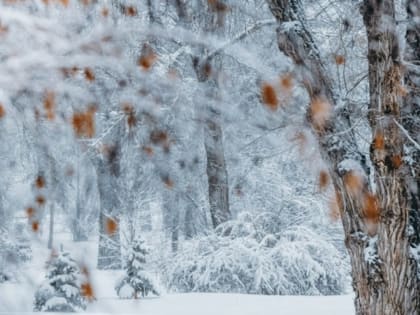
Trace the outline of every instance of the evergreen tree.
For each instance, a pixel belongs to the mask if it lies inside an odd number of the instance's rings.
[[[76,262],[70,257],[69,253],[60,253],[59,255],[53,258],[49,265],[45,281],[38,289],[35,294],[34,309],[36,311],[65,312],[74,312],[84,310],[86,307],[86,299],[81,295],[80,286],[80,271]]]
[[[144,242],[141,238],[134,241],[126,263],[126,274],[117,284],[115,288],[119,297],[122,298],[138,298],[139,294],[144,297],[150,294],[159,295],[159,290],[151,274],[145,270],[146,256],[148,254],[148,250]]]

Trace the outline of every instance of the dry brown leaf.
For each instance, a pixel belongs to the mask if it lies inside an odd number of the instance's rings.
[[[278,99],[277,94],[273,86],[267,83],[263,83],[261,87],[261,93],[262,101],[270,110],[275,111],[277,110],[279,103]]]
[[[363,180],[362,176],[355,171],[350,171],[345,174],[344,179],[344,184],[346,189],[348,193],[354,196],[356,196],[362,192],[363,188]]]
[[[116,233],[118,228],[118,224],[115,220],[111,218],[107,218],[106,221],[105,227],[107,235],[112,235]]]
[[[315,129],[319,130],[323,130],[327,122],[331,117],[332,113],[332,107],[330,103],[325,99],[321,97],[316,97],[318,98],[313,99],[310,106],[310,112],[313,125]]]
[[[6,112],[4,107],[0,102],[0,119],[4,117],[6,114]]]
[[[330,178],[328,172],[329,171],[321,170],[319,174],[318,184],[321,191],[325,190],[329,184],[330,180]]]

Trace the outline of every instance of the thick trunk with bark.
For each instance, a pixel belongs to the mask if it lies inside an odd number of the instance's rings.
[[[406,68],[404,79],[407,94],[404,98],[404,105],[401,112],[402,116],[402,125],[407,133],[406,136],[411,138],[410,143],[407,143],[411,163],[409,163],[410,172],[411,180],[410,178],[409,189],[410,197],[409,201],[410,211],[410,242],[413,251],[420,251],[420,1],[416,0],[408,0],[406,3],[408,26],[406,32],[406,45],[404,55],[404,64]],[[418,281],[420,281],[420,256],[417,261],[418,275]]]
[[[419,314],[419,292],[416,276],[416,265],[410,254],[408,232],[408,213],[407,170],[401,162],[404,139],[395,121],[401,122],[400,108],[402,101],[400,91],[402,78],[399,63],[399,49],[395,34],[394,5],[392,1],[382,1],[366,0],[363,9],[365,23],[368,31],[369,49],[369,73],[371,113],[369,120],[375,140],[372,145],[371,156],[376,187],[368,187],[366,161],[357,147],[357,143],[350,124],[350,111],[344,106],[334,108],[329,121],[321,128],[315,123],[310,108],[308,112],[308,122],[317,136],[322,156],[330,167],[330,174],[338,195],[347,248],[351,258],[353,286],[356,295],[355,302],[357,314],[369,315],[390,314]],[[334,92],[333,84],[322,64],[311,36],[306,28],[300,0],[268,0],[272,12],[280,24],[278,28],[278,48],[287,56],[293,59],[296,65],[296,76],[301,80],[307,91],[312,103],[320,99],[334,105],[338,102]],[[360,182],[354,188],[355,170]]]
[[[220,123],[216,122],[217,117],[215,113],[212,118],[207,121],[205,128],[205,147],[207,158],[207,167],[208,185],[210,209],[213,227],[217,227],[218,225],[227,221],[231,218],[229,207],[229,202],[228,191],[229,193],[227,168],[224,156],[223,135]]]
[[[204,84],[210,99],[207,106],[206,121],[204,128],[204,142],[207,160],[208,191],[209,195],[210,212],[214,229],[220,224],[232,219],[229,206],[229,191],[227,167],[224,154],[223,135],[220,109],[216,107],[220,103],[219,98],[218,74],[221,68],[221,56],[217,55],[209,57],[206,57],[207,52],[203,48],[198,55],[205,57],[193,57],[193,64],[198,81]],[[218,12],[214,12],[210,2],[202,5],[203,11],[201,15],[202,25],[203,30],[216,34],[222,31]]]

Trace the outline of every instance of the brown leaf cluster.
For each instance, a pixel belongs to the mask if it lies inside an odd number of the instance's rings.
[[[95,79],[95,75],[92,69],[88,67],[84,69],[84,75],[86,80],[90,82],[93,82]]]
[[[261,95],[262,101],[270,110],[275,111],[278,109],[279,103],[277,93],[275,89],[271,84],[267,83],[263,83],[261,87]]]
[[[329,210],[329,215],[332,221],[336,221],[340,219],[341,215],[341,211],[340,210],[342,206],[342,204],[341,197],[337,191],[335,193],[331,195],[328,202]]]
[[[35,181],[35,184],[36,188],[40,189],[44,187],[45,187],[45,180],[43,176],[39,175],[38,175]]]
[[[118,224],[115,220],[111,218],[107,218],[106,220],[105,227],[106,232],[108,235],[112,235],[116,233],[118,228]]]
[[[317,130],[321,131],[325,129],[326,124],[331,117],[332,113],[332,107],[330,103],[325,99],[322,97],[317,97],[311,101],[310,108],[310,116],[312,121],[313,127]]]
[[[362,176],[355,171],[348,171],[344,176],[344,184],[346,189],[349,194],[353,196],[357,196],[362,192],[363,188],[363,180]]]
[[[397,169],[401,167],[403,163],[403,159],[402,159],[401,155],[395,155],[391,157],[391,159],[392,165],[394,169]]]
[[[208,0],[209,7],[210,7],[212,11],[219,12],[227,12],[229,8],[225,3],[219,0]]]
[[[68,7],[70,0],[42,0],[42,1],[45,5],[56,4],[60,4],[66,7]]]
[[[39,231],[39,227],[40,227],[39,221],[32,221],[31,224],[31,228],[33,232],[37,232]]]
[[[373,223],[377,223],[379,220],[380,211],[379,210],[379,203],[376,195],[375,195],[371,193],[366,193],[363,198],[363,212],[365,219]]]
[[[151,46],[147,44],[143,44],[142,52],[138,60],[138,65],[144,70],[149,70],[157,60],[157,56]]]
[[[325,190],[328,186],[330,182],[330,178],[328,172],[329,171],[323,170],[319,172],[318,184],[319,188],[321,191]]]
[[[55,118],[55,96],[54,92],[50,91],[47,91],[45,94],[43,103],[46,114],[47,119],[50,120],[54,120]]]
[[[168,176],[170,175],[164,175],[161,177],[164,184],[165,184],[166,188],[171,189],[174,187],[174,183],[172,179]]]
[[[288,73],[280,77],[280,86],[283,91],[289,93],[292,91],[294,84],[293,79],[293,75],[290,73]]]
[[[137,15],[138,13],[137,8],[131,5],[129,6],[123,6],[123,13],[127,16],[128,16],[132,17]]]
[[[44,206],[46,202],[46,198],[44,196],[40,195],[38,195],[35,200],[38,205],[40,206]]]
[[[25,212],[27,217],[29,218],[27,219],[32,219],[35,215],[35,209],[33,207],[30,207],[26,208]]]
[[[86,299],[89,301],[91,301],[95,300],[95,296],[93,288],[90,282],[86,282],[81,285],[81,295]]]
[[[335,54],[334,60],[335,58],[335,63],[338,65],[344,65],[346,61],[345,57],[346,56],[337,54],[336,56]]]
[[[0,102],[0,119],[4,117],[6,114],[6,112],[4,107]]]
[[[0,22],[0,36],[6,34],[9,30],[8,26],[4,25]]]
[[[154,130],[150,133],[150,137],[149,137],[152,144],[159,145],[164,145],[168,144],[169,140],[169,137],[167,132],[162,130]]]
[[[85,112],[74,113],[72,119],[72,125],[75,132],[78,137],[85,137],[90,138],[94,136],[95,132],[95,125],[94,116],[96,111],[95,107],[92,106]]]
[[[385,148],[385,142],[384,135],[382,131],[377,131],[373,140],[373,145],[374,149],[379,150],[384,150]]]
[[[127,122],[128,126],[130,129],[134,127],[136,125],[137,121],[134,108],[131,104],[127,103],[125,103],[122,105],[124,113],[127,117]]]
[[[148,146],[143,146],[142,149],[144,153],[150,157],[154,155],[154,151],[152,147]]]
[[[105,8],[102,8],[101,13],[103,17],[108,17],[109,15],[109,9],[107,7],[103,7]]]

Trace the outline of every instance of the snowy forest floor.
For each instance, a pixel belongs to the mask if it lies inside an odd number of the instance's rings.
[[[125,271],[103,271],[95,269],[97,246],[96,242],[86,242],[74,243],[68,240],[67,235],[57,235],[57,244],[63,244],[64,250],[70,251],[75,259],[89,268],[96,300],[89,304],[87,310],[83,313],[120,315],[125,314],[158,315],[204,315],[208,314],[231,315],[280,315],[338,315],[349,315],[354,314],[352,295],[334,296],[271,296],[236,294],[193,293],[185,294],[164,294],[160,297],[151,297],[135,300],[124,300],[117,297],[114,287],[118,278],[123,275]],[[46,242],[40,239],[32,245],[33,257],[32,261],[26,264],[16,272],[16,281],[0,283],[0,314],[31,314],[33,309],[33,302],[35,291],[45,278],[45,262],[49,259],[50,251],[45,247]]]

